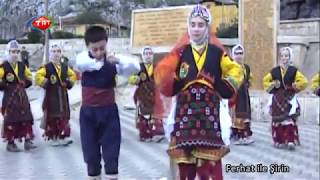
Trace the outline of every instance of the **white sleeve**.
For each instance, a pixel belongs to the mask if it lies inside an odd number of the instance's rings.
[[[174,129],[175,118],[176,108],[177,103],[176,102],[176,97],[175,95],[172,99],[170,112],[167,118],[163,123],[163,127],[165,132],[165,136],[170,143],[170,139],[171,133]]]
[[[89,57],[88,52],[86,51],[79,54],[76,59],[76,68],[81,72],[90,71],[101,70],[99,69],[103,66],[103,62],[101,61],[96,62],[96,60]]]
[[[226,145],[230,145],[230,138],[231,132],[232,120],[230,115],[229,112],[228,100],[226,99],[222,99],[220,102],[220,110],[219,114],[221,131],[221,135],[222,139],[225,144]]]
[[[117,64],[116,65],[117,74],[128,77],[135,74],[139,73],[140,69],[140,65],[139,65],[138,61],[131,59],[120,57],[119,63]]]

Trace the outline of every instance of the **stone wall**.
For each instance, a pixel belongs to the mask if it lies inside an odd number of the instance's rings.
[[[58,44],[62,47],[63,51],[63,54],[69,58],[71,60],[75,60],[76,55],[85,50],[86,50],[86,46],[84,40],[85,39],[53,39],[51,40],[50,41],[50,45],[54,44]],[[129,38],[109,38],[107,46],[108,52],[113,53],[117,53],[115,54],[121,53],[125,53],[123,54],[129,53],[129,50],[130,42]]]
[[[280,24],[278,40],[278,47],[284,46],[288,46],[292,47],[293,51],[293,63],[310,79],[315,73],[320,71],[319,62],[320,52],[320,18],[316,18],[318,19],[299,20],[281,21]]]
[[[315,18],[320,17],[320,1],[318,0],[280,0],[281,7],[280,12],[281,21],[282,20],[296,19],[305,18]]]

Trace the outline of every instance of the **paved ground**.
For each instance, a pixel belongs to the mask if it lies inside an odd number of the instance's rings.
[[[238,165],[241,163],[244,165],[254,165],[261,164],[269,167],[272,164],[285,165],[290,167],[289,172],[269,174],[271,172],[261,173],[224,173],[225,179],[287,179],[303,179],[314,180],[319,179],[319,126],[300,126],[300,132],[302,144],[296,151],[279,150],[272,147],[269,130],[269,124],[265,123],[253,123],[253,129],[256,142],[250,146],[232,146],[232,151],[223,161],[224,164]],[[78,107],[72,112],[73,120],[71,121],[72,127],[72,136],[76,142],[68,147],[49,147],[40,137],[42,132],[39,128],[38,120],[35,125],[36,136],[37,136],[36,142],[39,147],[35,150],[30,152],[12,153],[6,152],[4,143],[0,143],[0,180],[28,180],[48,179],[59,180],[71,180],[84,179],[86,175],[81,153],[79,137],[78,112]],[[137,140],[137,132],[134,126],[134,115],[133,111],[128,111],[120,110],[122,127],[122,141],[120,161],[120,179],[129,180],[129,179],[146,180],[159,179],[163,176],[170,180],[169,160],[165,152],[167,144],[164,142],[158,144],[154,143],[142,143]]]
[[[228,164],[235,166],[240,164],[257,166],[260,163],[268,168],[267,172],[254,172],[240,173],[224,172],[224,179],[230,180],[271,179],[298,179],[315,180],[319,179],[319,126],[313,125],[299,125],[299,131],[302,144],[294,151],[281,150],[273,148],[270,133],[270,124],[265,122],[254,122],[252,126],[254,134],[255,143],[249,146],[232,146],[231,152],[224,158],[223,163],[225,167]],[[78,117],[79,111],[78,106],[73,107],[71,124],[74,143],[68,147],[51,147],[41,139],[42,130],[39,127],[39,119],[35,124],[36,143],[39,147],[33,151],[17,153],[10,153],[5,150],[5,143],[0,142],[0,180],[41,180],[45,179],[58,180],[74,180],[85,179],[86,175],[80,146]],[[138,135],[134,123],[134,112],[126,110],[120,107],[122,131],[122,141],[120,161],[120,180],[150,180],[163,178],[172,179],[170,175],[169,160],[166,154],[167,143],[142,143],[138,141]],[[29,92],[30,96],[34,96],[38,99],[32,102],[32,106],[34,114],[40,113],[41,92],[35,90],[34,92]],[[271,164],[284,165],[289,167],[289,172],[281,172],[270,174]],[[69,92],[71,103],[75,103],[80,96],[78,88]],[[40,115],[35,116],[40,118]]]

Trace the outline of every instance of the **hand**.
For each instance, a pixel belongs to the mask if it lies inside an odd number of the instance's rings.
[[[112,55],[111,55],[107,57],[107,59],[110,63],[115,64],[119,64],[120,59]]]
[[[44,78],[44,79],[41,85],[39,85],[43,88],[46,88],[48,86],[49,80],[46,78]]]
[[[138,84],[140,83],[140,77],[138,76],[135,77],[135,82],[133,83]]]
[[[63,82],[62,81],[61,85],[64,89],[65,88],[67,87],[67,83]]]
[[[272,80],[271,86],[273,86],[273,88],[279,88],[280,86],[280,81],[278,80],[274,80],[273,82]]]
[[[292,85],[293,90],[297,91],[298,89],[296,84],[294,82]]]
[[[271,93],[274,88],[279,88],[280,86],[280,84],[278,80],[273,80],[275,81],[272,81],[266,91],[269,93]]]
[[[44,84],[48,82],[49,80],[46,78],[44,78],[43,83]]]
[[[275,83],[275,87],[278,88],[282,85],[281,84],[279,80],[276,80]]]
[[[24,81],[20,80],[19,83],[23,88],[26,84]]]

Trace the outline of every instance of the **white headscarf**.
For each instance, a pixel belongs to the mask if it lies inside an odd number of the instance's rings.
[[[244,47],[240,44],[236,44],[238,45],[235,45],[232,49],[231,55],[233,59],[235,56],[235,52],[240,49],[243,53],[244,55]]]
[[[62,53],[62,49],[58,44],[54,44],[50,47],[49,54],[49,61],[53,61],[54,60],[54,56],[52,52],[51,52],[53,48],[56,48],[61,50]]]
[[[280,48],[279,53],[280,51],[280,55],[283,51],[288,51],[289,52],[289,56],[288,65],[290,65],[294,62],[292,62],[293,58],[293,51],[291,47],[285,46],[287,47],[284,47]]]
[[[19,50],[20,50],[20,46],[18,42],[16,40],[12,40],[10,41],[9,41],[6,47],[6,49],[5,53],[6,57],[9,62],[13,62],[15,58],[13,58],[13,54],[12,56],[9,51],[12,49]],[[19,61],[20,59],[20,54],[17,54],[18,57],[17,58],[15,61]]]
[[[191,18],[195,17],[199,17],[205,20],[207,26],[205,33],[204,33],[202,38],[197,42],[194,42],[190,37],[190,43],[195,46],[200,46],[204,44],[204,43],[208,41],[209,37],[209,26],[211,23],[211,15],[208,9],[205,7],[199,4],[195,6],[190,13],[187,19],[188,29],[189,38],[191,35],[190,28],[190,24]]]

